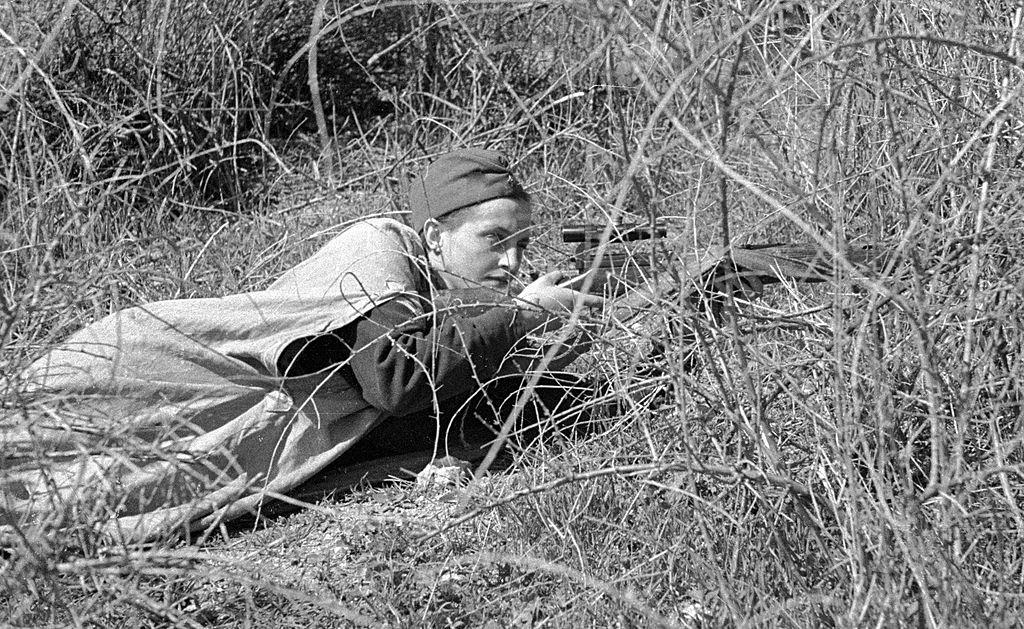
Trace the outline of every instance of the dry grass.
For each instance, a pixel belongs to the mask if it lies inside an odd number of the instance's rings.
[[[347,53],[345,71],[372,75],[357,87],[380,103],[357,112],[324,77],[318,105],[304,86],[313,3],[196,2],[180,4],[141,1],[124,10],[98,3],[53,3],[29,9],[2,8],[3,110],[0,119],[0,364],[7,375],[79,327],[117,308],[152,300],[258,289],[353,217],[394,210],[404,175],[451,145],[490,144],[517,156],[538,200],[540,222],[662,217],[674,227],[672,246],[688,251],[726,241],[807,241],[834,252],[849,243],[877,243],[887,262],[874,270],[840,264],[832,283],[809,288],[782,285],[716,324],[666,291],[657,293],[635,325],[606,327],[586,367],[611,385],[617,401],[604,433],[584,441],[520,452],[511,480],[482,488],[414,525],[357,518],[363,505],[399,505],[424,498],[405,485],[369,491],[192,548],[175,541],[145,548],[105,548],[85,529],[28,536],[2,560],[3,613],[11,625],[324,625],[366,622],[399,626],[816,625],[1017,625],[1022,601],[1022,309],[1024,238],[1021,7],[1006,3],[634,2],[324,5],[319,72]],[[539,237],[534,264],[546,268],[571,253],[553,236]],[[1,394],[8,409],[19,406],[15,382]],[[696,346],[683,341],[680,320],[698,330]]]

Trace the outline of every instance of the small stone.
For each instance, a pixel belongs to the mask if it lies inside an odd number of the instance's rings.
[[[467,478],[471,467],[470,463],[450,456],[435,459],[416,475],[416,486],[421,489],[447,489],[461,486]]]

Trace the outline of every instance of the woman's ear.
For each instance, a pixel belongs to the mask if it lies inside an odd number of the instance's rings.
[[[423,229],[423,239],[427,250],[432,253],[440,253],[441,249],[441,238],[442,228],[438,221],[434,219],[428,219],[425,223]]]

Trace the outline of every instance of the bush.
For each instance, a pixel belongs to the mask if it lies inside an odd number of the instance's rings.
[[[839,263],[832,283],[808,288],[783,285],[717,323],[679,301],[671,268],[635,320],[603,328],[587,369],[614,386],[616,407],[601,438],[518,455],[521,495],[497,483],[477,516],[424,542],[387,528],[372,539],[397,545],[364,553],[387,564],[363,580],[381,586],[360,605],[377,623],[509,624],[536,593],[531,619],[556,625],[689,624],[695,604],[708,624],[956,625],[1011,624],[1020,616],[1021,515],[1022,241],[1021,12],[977,0],[957,5],[705,2],[628,2],[327,5],[318,61],[323,120],[318,122],[301,54],[315,7],[310,3],[134,3],[76,8],[34,73],[8,99],[9,114],[0,120],[3,265],[2,357],[9,368],[109,309],[145,300],[255,289],[330,233],[323,224],[400,207],[401,179],[431,156],[455,145],[492,145],[518,157],[545,226],[568,220],[662,219],[673,227],[673,250],[700,250],[712,243],[802,241],[829,251],[871,242],[883,255],[876,268]],[[180,567],[156,550],[116,565],[62,560],[66,535],[14,555],[3,567],[4,585],[59,620],[72,618],[60,601],[89,601],[91,613],[188,615],[184,597],[224,599],[199,562]],[[33,15],[21,5],[16,33],[25,49],[38,52],[61,7]],[[551,229],[538,237],[536,267],[558,264],[570,254]],[[321,581],[334,587],[355,578],[325,561]],[[423,579],[456,563],[467,567],[436,589]],[[11,603],[13,623],[43,619]],[[680,334],[680,320],[697,330],[695,349]],[[259,622],[263,602],[237,612]],[[303,516],[330,529],[320,513]]]

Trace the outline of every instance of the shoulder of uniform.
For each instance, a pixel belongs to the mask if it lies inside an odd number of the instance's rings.
[[[400,234],[404,236],[417,237],[417,234],[412,227],[395,218],[387,216],[377,216],[364,219],[352,224],[348,229],[372,229]]]
[[[373,217],[360,220],[346,227],[332,242],[356,241],[360,244],[377,243],[387,240],[396,240],[414,249],[418,247],[419,237],[413,228],[394,218],[388,217]]]

